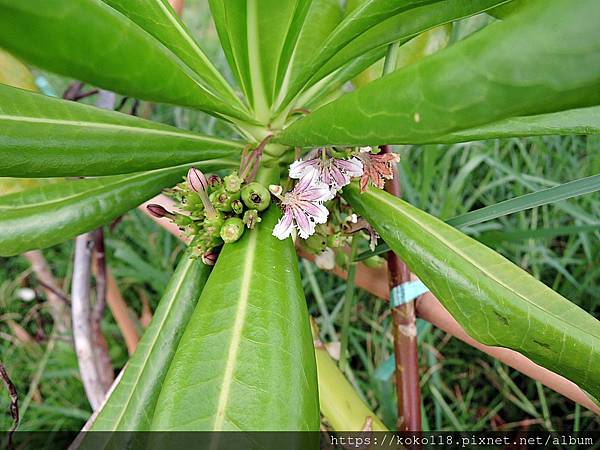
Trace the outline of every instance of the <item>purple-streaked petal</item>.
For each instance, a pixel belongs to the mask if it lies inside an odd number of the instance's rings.
[[[290,236],[293,228],[293,220],[291,208],[286,207],[284,211],[283,215],[279,221],[274,228],[272,234],[274,236],[281,240],[283,240]]]
[[[312,217],[315,223],[326,223],[328,216],[329,212],[324,205],[307,202],[302,201],[298,203],[298,206],[307,213],[310,217]]]
[[[334,163],[329,170],[329,175],[333,182],[326,183],[330,186],[335,189],[339,189],[345,186],[350,183],[350,178],[340,170],[340,168]]]
[[[289,177],[295,179],[299,179],[305,175],[310,171],[317,169],[319,164],[319,160],[308,160],[304,161],[302,160],[298,160],[291,164],[289,168]]]
[[[311,221],[309,217],[306,212],[302,210],[299,206],[292,206],[293,215],[294,219],[298,228],[299,236],[304,239],[306,239],[315,232],[315,223]]]
[[[298,184],[294,188],[292,192],[294,194],[298,194],[304,191],[311,186],[318,182],[318,174],[316,170],[312,170],[308,172],[300,178]]]
[[[363,164],[358,158],[354,157],[348,160],[336,160],[336,164],[340,169],[344,170],[347,175],[351,177],[360,177],[363,173]]]
[[[311,187],[297,194],[298,200],[314,202],[323,202],[332,199],[335,195],[328,186],[321,183],[320,182],[317,186]]]

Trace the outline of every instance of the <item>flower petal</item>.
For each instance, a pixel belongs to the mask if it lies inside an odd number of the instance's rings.
[[[301,238],[306,239],[310,236],[315,233],[315,222],[311,221],[307,213],[297,206],[293,206],[292,209],[295,222],[298,229],[299,235]]]
[[[305,175],[310,171],[317,169],[319,162],[318,160],[308,160],[304,161],[302,160],[298,160],[291,164],[289,168],[289,177],[295,179],[299,179]]]
[[[326,223],[328,218],[329,212],[325,206],[321,204],[312,203],[302,201],[304,202],[299,203],[299,207],[303,209],[310,217],[312,217],[315,223]]]
[[[284,211],[283,215],[279,221],[274,228],[272,234],[274,236],[281,240],[283,240],[290,236],[293,228],[293,219],[291,209],[292,208],[286,207]]]
[[[348,160],[336,160],[336,164],[341,170],[345,171],[346,174],[351,177],[360,177],[363,173],[363,164],[360,159],[354,157]]]

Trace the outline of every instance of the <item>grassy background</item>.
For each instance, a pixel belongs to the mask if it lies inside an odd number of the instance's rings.
[[[600,172],[600,138],[577,136],[498,140],[448,146],[402,146],[401,180],[406,200],[443,219],[546,187]],[[577,407],[574,403],[437,329],[422,323],[419,328],[421,375],[424,412],[429,429],[446,430],[535,429],[600,430],[600,421],[591,413]],[[20,394],[22,413],[21,430],[79,430],[91,412],[82,387],[73,350],[65,341],[48,347],[52,326],[41,291],[24,258],[0,259],[0,359],[6,366]],[[600,318],[600,232],[538,237],[533,230],[600,222],[600,201],[599,196],[588,196],[520,213],[471,228],[467,231],[585,309]],[[140,316],[142,309],[141,296],[147,298],[153,310],[181,252],[181,244],[138,212],[133,210],[108,236],[108,259],[130,308]],[[346,373],[361,395],[391,429],[395,423],[395,393],[392,379],[378,379],[375,372],[392,354],[391,319],[385,303],[364,292],[359,292],[350,327],[350,369]],[[310,310],[321,321],[316,299],[323,300],[338,334],[345,283],[305,262],[300,265]],[[204,0],[189,1],[184,18],[219,68],[227,69]],[[160,105],[153,111],[153,118],[185,128],[226,136],[232,130],[204,114]],[[71,241],[43,252],[68,293],[73,247]],[[116,371],[127,361],[127,352],[116,324],[108,311],[103,325]],[[0,430],[9,428],[8,397],[0,394]],[[24,345],[9,324],[11,320],[20,325],[37,343]],[[39,295],[31,303],[19,299],[19,288],[35,287]],[[57,93],[62,91],[69,81],[44,73]],[[483,19],[479,18],[463,27],[476,29]]]

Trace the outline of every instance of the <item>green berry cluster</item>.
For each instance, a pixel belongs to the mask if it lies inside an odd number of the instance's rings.
[[[167,217],[179,227],[190,240],[190,248],[194,256],[199,257],[207,264],[214,264],[220,247],[225,243],[233,243],[241,238],[246,229],[253,229],[261,221],[260,213],[267,209],[271,202],[271,195],[266,187],[257,182],[246,183],[235,170],[223,178],[216,175],[204,176],[199,170],[192,168],[182,182],[167,193],[178,203],[178,208],[185,214],[175,214],[160,210],[157,205],[149,205],[148,208],[152,214],[158,217]]]

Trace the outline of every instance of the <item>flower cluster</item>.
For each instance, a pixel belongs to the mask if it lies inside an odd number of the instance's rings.
[[[279,198],[283,213],[282,217],[273,231],[273,235],[282,240],[290,236],[295,228],[301,238],[306,239],[315,234],[318,225],[327,223],[329,215],[329,210],[324,204],[335,198],[340,190],[351,182],[353,178],[360,178],[360,188],[363,193],[370,182],[381,189],[386,179],[391,179],[393,175],[393,164],[397,163],[399,159],[398,155],[393,153],[383,154],[375,154],[371,147],[341,151],[330,148],[321,148],[313,150],[302,160],[295,161],[289,168],[289,174],[290,178],[299,180],[292,190],[284,193],[281,186],[274,185],[269,188],[272,194]]]
[[[260,220],[260,213],[268,208],[271,202],[271,196],[266,187],[256,182],[246,183],[235,171],[221,179],[218,175],[212,175],[207,178],[200,170],[191,167],[186,178],[170,194],[179,204],[184,214],[170,212],[160,205],[152,204],[146,207],[152,215],[169,219],[180,227],[191,240],[190,246],[194,255],[202,258],[203,262],[210,265],[215,263],[219,247],[226,243],[231,243],[240,239],[246,229],[253,229]]]

